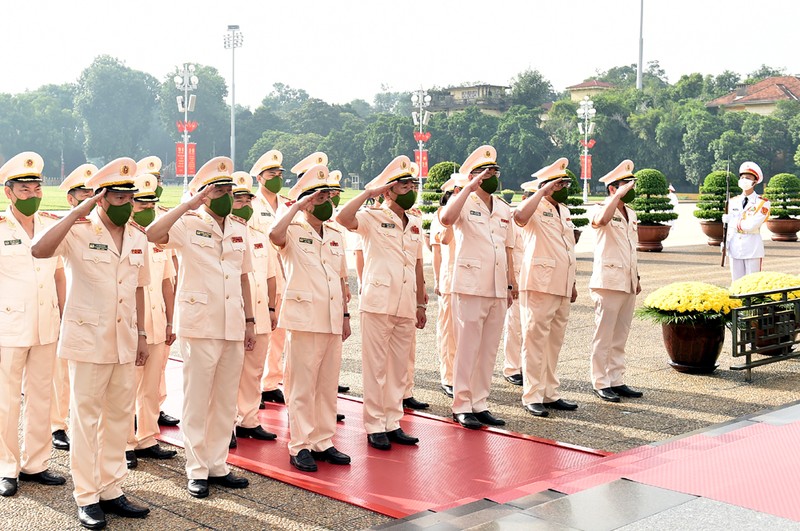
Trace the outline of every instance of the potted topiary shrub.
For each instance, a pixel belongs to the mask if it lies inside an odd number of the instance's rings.
[[[797,233],[800,229],[800,188],[800,178],[791,173],[780,173],[771,177],[764,190],[766,198],[771,202],[770,217],[766,223],[769,230],[773,233],[772,241],[798,241]]]
[[[636,212],[638,220],[638,243],[637,250],[641,251],[660,252],[663,248],[662,242],[669,234],[670,226],[664,223],[678,218],[668,197],[668,183],[663,173],[655,169],[643,169],[635,172],[636,182],[636,197],[629,206]]]
[[[510,204],[513,200],[515,193],[513,190],[507,189],[503,189],[501,193],[502,198],[508,203]]]
[[[426,233],[430,230],[431,219],[432,215],[437,211],[442,193],[441,186],[450,179],[450,176],[458,170],[459,164],[449,161],[444,161],[436,164],[429,169],[427,178],[423,186],[422,201],[419,207],[424,216],[422,223],[423,229]]]
[[[576,244],[578,242],[582,233],[580,229],[589,223],[589,219],[585,216],[586,210],[583,206],[582,189],[578,179],[572,171],[566,168],[566,174],[570,177],[571,181],[569,189],[569,195],[565,203],[569,207],[571,215],[571,221],[575,227],[574,232]]]
[[[707,175],[699,189],[700,194],[694,216],[700,220],[701,229],[708,238],[708,245],[715,246],[720,246],[723,238],[723,231],[722,216],[725,212],[726,190],[730,193],[730,198],[739,195],[741,191],[737,184],[736,176],[732,172],[722,171],[713,171]],[[729,183],[726,189],[726,175]]]

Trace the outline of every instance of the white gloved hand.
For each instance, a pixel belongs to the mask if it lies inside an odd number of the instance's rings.
[[[725,224],[729,223],[730,219],[730,215],[728,214],[723,214],[722,217],[722,222]]]

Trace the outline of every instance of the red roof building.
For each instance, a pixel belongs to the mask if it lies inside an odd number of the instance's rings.
[[[779,76],[768,78],[751,85],[740,85],[732,92],[706,103],[706,107],[722,108],[729,111],[744,111],[764,115],[769,115],[774,111],[779,101],[790,101],[800,99],[800,78],[793,76]]]

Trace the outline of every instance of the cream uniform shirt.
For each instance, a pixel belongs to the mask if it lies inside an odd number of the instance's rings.
[[[185,338],[218,339],[232,341],[243,341],[245,336],[245,321],[244,302],[241,287],[241,275],[252,272],[250,244],[246,223],[243,219],[230,215],[225,218],[224,232],[215,221],[203,208],[183,215],[170,229],[167,247],[176,249],[179,257],[179,267],[175,319],[177,336]]]
[[[638,236],[637,228],[638,222],[635,212],[628,207],[624,206],[628,218],[627,222],[617,208],[614,212],[612,218],[605,226],[597,228],[597,240],[594,253],[593,268],[593,273],[590,279],[589,288],[616,290],[635,294],[638,282],[637,250]],[[596,206],[591,220],[596,218],[610,199],[608,197],[604,202]]]
[[[517,227],[516,231],[522,236],[524,249],[518,290],[527,290],[567,297],[571,297],[576,273],[574,226],[571,221],[569,209],[563,205],[554,205],[543,197],[537,208],[524,227]]]
[[[407,213],[408,221],[405,228],[401,219],[387,207],[376,209],[365,209],[357,212],[356,217],[358,224],[356,231],[362,238],[365,259],[360,307],[361,311],[412,319],[416,319],[416,263],[422,256],[421,220]]]
[[[271,333],[271,322],[269,309],[268,278],[276,277],[277,261],[277,256],[274,249],[269,241],[268,234],[248,223],[248,231],[251,247],[253,271],[249,274],[253,311],[253,315],[256,321],[255,328],[255,333],[259,335]]]
[[[752,193],[748,196],[748,203],[743,209],[742,205],[745,195],[742,194],[731,199],[729,203],[729,213],[730,217],[726,245],[729,256],[736,259],[746,259],[761,258],[765,255],[763,241],[760,234],[761,225],[768,219],[770,210],[770,202],[756,193]]]
[[[112,237],[99,217],[98,206],[86,217],[76,222],[56,249],[55,254],[63,258],[68,285],[58,348],[58,356],[70,360],[102,364],[135,362],[138,343],[136,305],[136,288],[147,286],[150,280],[148,243],[142,228],[130,222],[125,225],[122,248],[118,251]]]
[[[514,233],[511,224],[511,210],[509,205],[496,196],[492,196],[493,207],[491,212],[477,194],[471,193],[465,202],[458,218],[453,224],[455,240],[455,254],[452,292],[467,295],[506,299],[508,292],[508,282],[506,248],[514,248]]]
[[[56,269],[60,266],[60,258],[35,259],[31,254],[31,240],[24,229],[18,223],[9,206],[4,216],[0,216],[0,267],[3,271],[0,275],[0,347],[28,347],[52,343],[58,340],[60,319],[54,277]],[[34,235],[39,234],[55,223],[58,218],[45,213],[36,212],[34,216]]]
[[[149,265],[150,273],[150,283],[144,291],[145,313],[145,322],[144,329],[147,334],[147,344],[156,345],[166,341],[166,307],[163,296],[162,285],[163,280],[170,279],[176,275],[172,259],[172,253],[168,250],[163,249],[150,242],[148,246],[150,261]]]
[[[449,243],[445,244],[441,241],[446,230],[439,220],[437,215],[431,221],[430,232],[431,244],[440,246],[441,261],[439,273],[439,292],[443,294],[448,294],[452,293],[452,278],[455,258],[454,251],[455,241],[452,237]]]
[[[273,209],[269,202],[263,197],[260,187],[251,203],[253,210],[253,214],[248,222],[248,226],[252,227],[267,235],[278,217],[280,217],[286,209],[286,203],[290,200],[282,195],[277,195],[278,206],[277,209]],[[278,257],[276,249],[267,241],[267,247],[269,252],[273,253],[273,258],[276,262],[276,293],[281,294],[284,289],[284,273],[280,265],[277,261]],[[259,323],[259,317],[256,316],[257,330]],[[266,318],[267,324],[270,320]]]
[[[279,318],[279,327],[300,332],[341,334],[343,326],[343,295],[341,287],[341,278],[346,278],[347,268],[342,234],[327,223],[323,223],[323,233],[321,237],[306,221],[293,221],[287,229],[285,245],[279,252],[283,261],[286,274],[286,282],[283,297],[283,305]]]

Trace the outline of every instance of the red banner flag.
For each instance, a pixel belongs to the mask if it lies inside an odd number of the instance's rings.
[[[428,150],[422,150],[421,155],[419,150],[414,150],[416,164],[420,167],[419,177],[427,177],[428,173]]]
[[[184,143],[176,143],[176,176],[181,176],[185,174],[190,176],[194,176],[196,171],[196,143],[188,143],[188,157],[184,150]],[[188,172],[185,173],[185,163],[188,162]]]
[[[581,155],[581,178],[585,180],[590,180],[592,171],[592,164],[591,159],[592,155]]]

